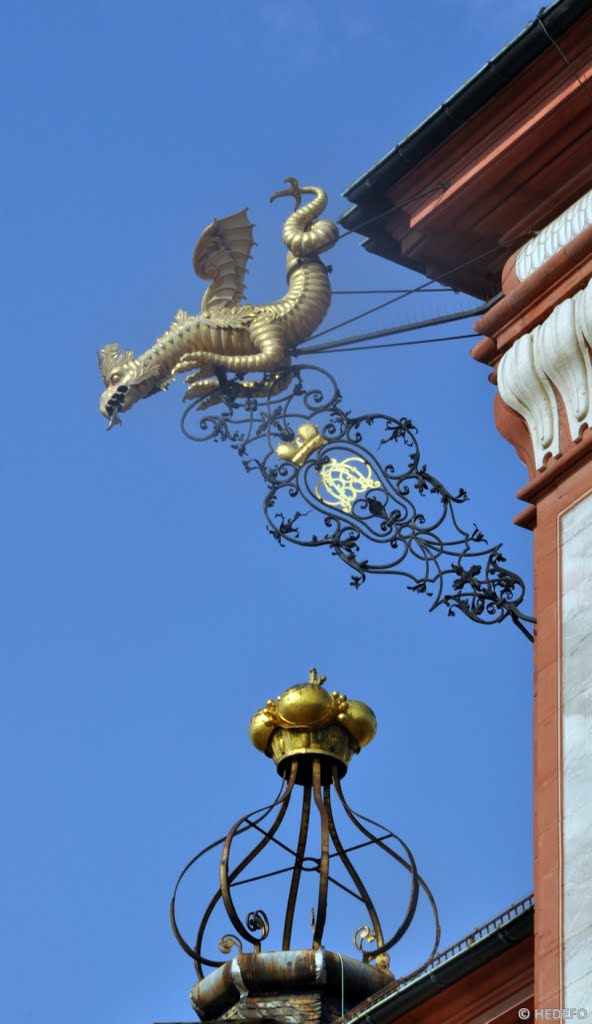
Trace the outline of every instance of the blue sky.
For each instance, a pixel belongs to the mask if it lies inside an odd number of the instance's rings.
[[[290,209],[267,201],[287,175],[327,188],[334,219],[346,208],[339,194],[520,31],[536,12],[537,4],[473,0],[290,3],[68,2],[12,4],[5,14],[0,69],[4,88],[3,243],[4,407],[3,770],[3,1014],[7,1020],[128,1024],[192,1018],[187,999],[193,967],[171,937],[166,910],[174,880],[184,861],[246,811],[276,794],[274,767],[248,745],[250,714],[316,665],[333,687],[370,703],[379,718],[378,738],[350,769],[345,788],[353,806],[388,823],[407,840],[441,907],[445,946],[531,890],[531,645],[509,624],[490,629],[435,612],[396,579],[371,579],[358,593],[348,586],[348,570],[322,551],[281,550],[264,530],[261,483],[224,447],[192,445],[180,435],[181,386],[132,410],[120,429],[105,433],[95,349],[113,340],[142,352],[166,328],[177,307],[198,310],[203,288],[191,271],[191,247],[211,219],[248,206],[258,242],[248,280],[248,301],[270,301],[284,290],[281,222]],[[325,358],[354,414],[377,409],[414,419],[428,467],[452,489],[465,486],[473,500],[462,512],[506,548],[509,564],[531,581],[531,537],[511,524],[525,470],[494,428],[487,370],[469,358],[470,341]],[[332,254],[334,288],[398,288],[422,280],[364,252],[352,236]],[[474,299],[418,296],[363,322],[371,329],[471,306]],[[408,970],[422,959],[428,940],[420,923],[395,965]],[[326,944],[352,954],[351,932],[338,915]],[[327,325],[364,308],[365,299],[336,299]]]

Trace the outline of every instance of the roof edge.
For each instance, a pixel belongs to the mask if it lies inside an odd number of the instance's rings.
[[[542,52],[554,44],[545,31],[553,37],[559,36],[574,24],[580,16],[590,10],[589,0],[556,0],[553,4],[541,9],[534,20],[458,90],[389,152],[350,185],[341,195],[352,203],[367,206],[371,197],[376,202],[384,191],[420,162],[480,110]],[[356,230],[353,220],[354,210],[349,210],[338,219],[344,227]]]
[[[338,1024],[390,1024],[434,995],[456,983],[464,977],[533,934],[534,926],[534,898],[532,894],[510,908],[445,951],[433,962],[414,976],[403,986],[390,986],[382,994],[370,997],[343,1017]],[[485,932],[479,939],[473,937]]]

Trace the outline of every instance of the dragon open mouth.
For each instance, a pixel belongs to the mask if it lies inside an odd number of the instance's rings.
[[[113,426],[122,424],[122,421],[118,414],[121,411],[124,404],[126,395],[129,389],[126,385],[121,385],[109,399],[105,407],[106,413],[109,417],[109,423],[106,429],[110,430]]]

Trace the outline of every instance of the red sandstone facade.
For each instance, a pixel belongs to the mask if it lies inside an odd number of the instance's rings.
[[[534,1006],[538,1008],[584,1007],[592,1013],[592,282],[592,11],[587,3],[563,0],[546,9],[518,39],[446,104],[446,114],[457,111],[457,128],[444,128],[440,110],[345,194],[358,205],[342,219],[352,229],[388,207],[378,229],[369,226],[367,248],[438,280],[495,303],[474,326],[482,338],[473,351],[474,357],[492,367],[496,424],[526,465],[529,479],[518,496],[528,504],[515,521],[534,532],[535,649],[534,760],[535,853]],[[497,989],[501,960],[489,980]],[[456,1004],[443,1001],[442,1021]],[[430,1001],[430,1015],[439,1013],[437,996]],[[478,1019],[454,1011],[454,1021]]]

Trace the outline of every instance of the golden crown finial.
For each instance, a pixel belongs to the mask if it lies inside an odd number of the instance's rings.
[[[271,700],[253,716],[250,726],[250,738],[255,747],[273,759],[282,775],[284,762],[294,757],[320,756],[338,763],[340,774],[344,775],[351,757],[372,740],[376,732],[377,724],[373,711],[363,702],[349,699],[337,691],[330,693],[323,687],[326,677],[318,674],[316,668],[311,668],[308,682],[289,688],[275,700]]]

